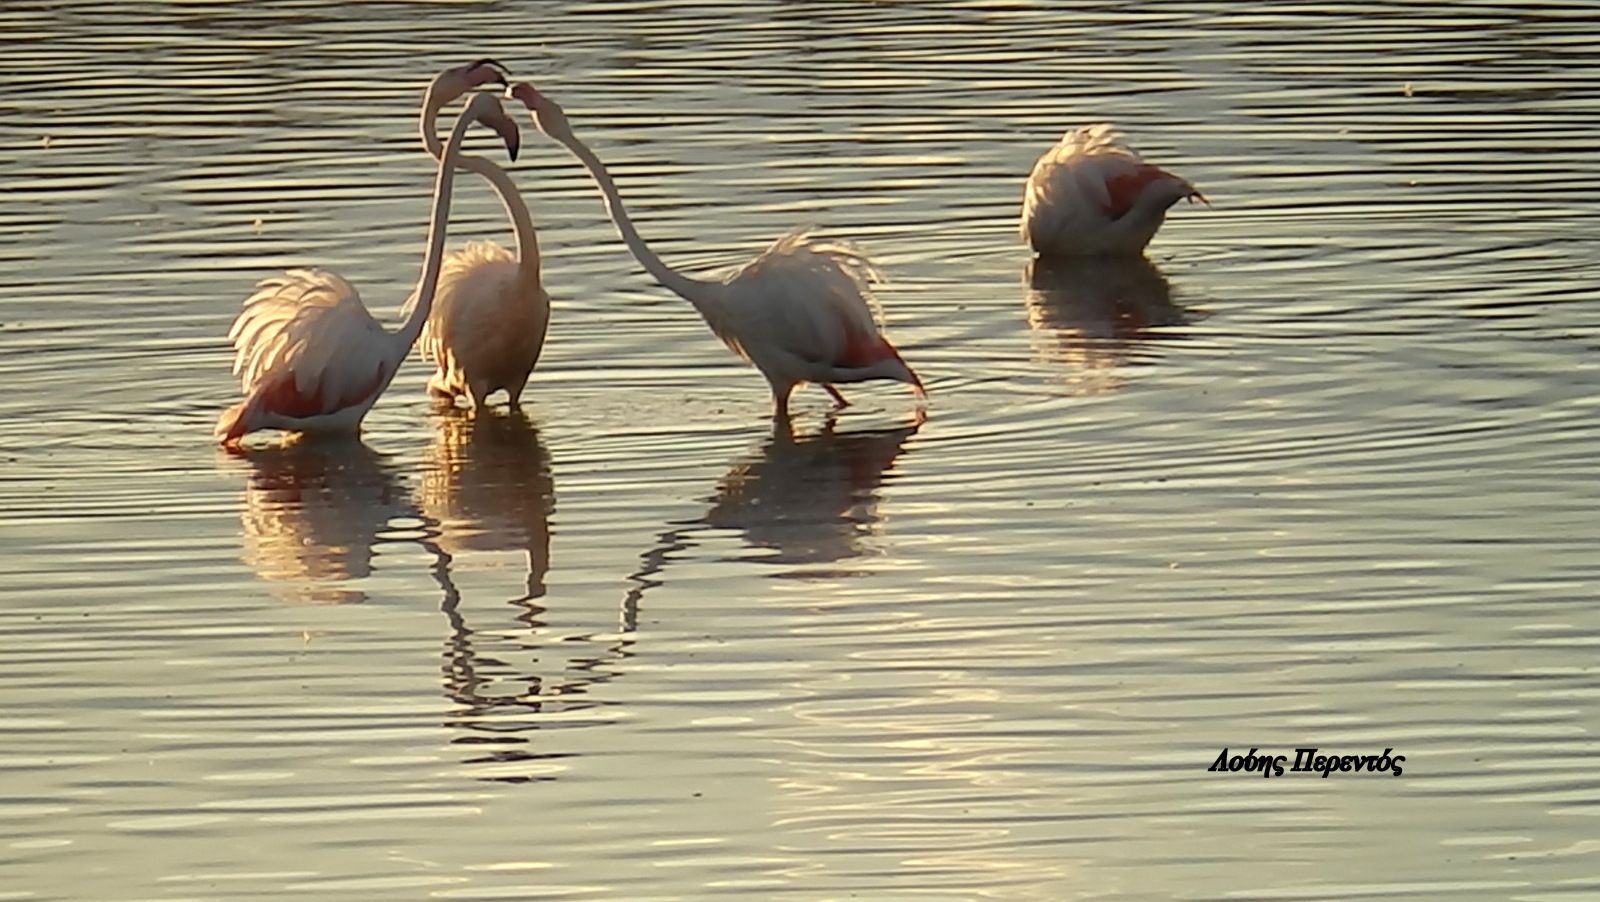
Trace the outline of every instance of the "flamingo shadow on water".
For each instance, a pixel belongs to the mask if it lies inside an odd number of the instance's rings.
[[[1167,278],[1145,256],[1033,258],[1022,272],[1027,323],[1035,336],[1035,346],[1042,359],[1068,367],[1068,379],[1088,394],[1113,389],[1118,382],[1110,371],[1134,361],[1140,343],[1179,334],[1169,330],[1204,319],[1205,312],[1186,308],[1175,301]]]
[[[705,512],[695,519],[676,523],[658,536],[655,545],[640,556],[640,568],[627,578],[634,584],[625,595],[622,615],[624,631],[637,629],[638,608],[645,592],[664,583],[663,573],[674,556],[697,546],[693,534],[709,529],[736,529],[747,546],[770,551],[759,562],[785,567],[776,577],[823,578],[857,575],[857,570],[822,566],[882,552],[883,515],[877,510],[883,484],[922,421],[899,428],[838,433],[831,419],[815,434],[795,436],[788,422],[775,422],[772,433],[757,453],[739,458],[720,480]]]
[[[353,603],[367,601],[367,592],[349,585],[372,576],[376,547],[391,519],[417,515],[395,464],[353,436],[325,436],[230,455],[230,459],[241,459],[251,467],[240,512],[243,537],[242,559],[263,579],[283,590],[276,593],[288,600],[316,603]]]
[[[443,593],[441,608],[449,627],[442,653],[441,688],[451,707],[441,724],[452,733],[451,744],[468,750],[461,761],[479,781],[503,783],[526,783],[552,780],[561,768],[559,762],[573,754],[534,744],[534,732],[555,727],[569,728],[607,722],[608,702],[590,694],[590,690],[623,675],[614,667],[632,656],[632,638],[574,636],[541,638],[548,626],[541,618],[545,609],[527,597],[511,603],[519,609],[510,619],[516,624],[494,629],[470,625],[459,588],[454,583],[445,554],[440,553],[433,574]],[[558,659],[549,663],[550,677],[536,670],[545,654]]]
[[[609,674],[586,680],[547,681],[525,661],[537,661],[542,650],[556,643],[541,642],[538,636],[548,626],[541,618],[545,609],[528,596],[510,602],[516,610],[499,631],[470,625],[461,594],[451,571],[452,556],[434,545],[436,565],[431,572],[443,594],[440,608],[448,624],[441,657],[441,689],[451,706],[441,724],[452,733],[451,744],[471,749],[460,763],[474,768],[479,779],[489,782],[522,783],[553,779],[554,762],[569,755],[533,748],[529,733],[541,729],[543,716],[579,710],[594,704],[582,700],[584,685],[609,679]]]

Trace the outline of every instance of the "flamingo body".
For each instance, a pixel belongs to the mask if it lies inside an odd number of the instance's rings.
[[[1142,160],[1113,126],[1102,123],[1071,130],[1036,162],[1024,188],[1021,219],[1021,236],[1039,255],[1052,256],[1140,254],[1161,226],[1169,208],[1182,198],[1205,202],[1205,198],[1190,182]]]
[[[314,269],[297,269],[260,281],[228,333],[237,350],[234,369],[248,398],[228,409],[219,420],[215,436],[224,443],[232,443],[253,430],[272,429],[300,432],[349,432],[357,426],[395,374],[406,349],[397,349],[391,335],[370,314],[353,286],[335,274]]]
[[[427,385],[430,393],[441,398],[470,397],[476,409],[486,406],[488,395],[502,389],[507,392],[510,405],[515,408],[539,358],[550,317],[549,299],[535,277],[529,286],[518,257],[494,242],[476,241],[449,255],[444,262],[434,308],[426,322],[418,346],[424,358],[437,366]]]
[[[713,332],[734,352],[757,367],[768,381],[780,405],[797,386],[813,382],[826,387],[875,379],[897,380],[921,389],[920,382],[880,331],[869,283],[878,273],[869,260],[852,245],[842,241],[823,239],[798,229],[779,239],[759,256],[694,302]]]

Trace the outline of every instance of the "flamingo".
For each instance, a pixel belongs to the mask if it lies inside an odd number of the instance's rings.
[[[788,401],[795,388],[809,381],[821,385],[841,409],[849,404],[835,385],[883,378],[908,383],[917,399],[927,398],[921,382],[881,332],[869,282],[879,274],[867,256],[845,241],[822,239],[800,228],[778,239],[755,259],[718,282],[687,277],[665,264],[649,247],[632,224],[611,177],[594,153],[574,136],[561,106],[522,81],[507,88],[505,95],[524,104],[540,131],[568,149],[586,169],[600,190],[611,221],[637,261],[657,282],[692,303],[715,335],[735,353],[758,368],[772,389],[775,421],[789,419]]]
[[[279,429],[294,432],[357,433],[363,418],[392,379],[417,338],[433,303],[441,266],[456,155],[471,123],[480,122],[496,130],[514,159],[520,134],[494,94],[478,93],[456,119],[438,169],[429,226],[427,252],[417,288],[418,302],[397,333],[389,333],[370,315],[355,288],[337,274],[315,269],[297,269],[260,281],[228,333],[237,351],[233,372],[240,377],[246,399],[223,412],[215,428],[215,436],[225,446],[236,447],[243,436],[259,429]]]
[[[1060,142],[1038,159],[1027,181],[1022,200],[1021,237],[1041,256],[1140,254],[1163,223],[1167,210],[1182,198],[1210,204],[1190,182],[1142,160],[1112,125],[1101,123],[1066,132]]]
[[[482,176],[497,194],[511,222],[516,246],[515,254],[491,241],[474,241],[445,257],[431,314],[427,318],[417,345],[424,360],[437,364],[428,384],[429,394],[452,403],[462,393],[469,397],[476,411],[487,407],[487,396],[504,388],[514,409],[539,358],[549,324],[550,302],[540,280],[540,256],[536,231],[528,208],[508,174],[488,159],[461,154],[456,166]],[[419,123],[424,146],[436,160],[442,155],[434,124],[440,109],[487,79],[505,84],[493,60],[481,61],[441,73],[427,89]]]

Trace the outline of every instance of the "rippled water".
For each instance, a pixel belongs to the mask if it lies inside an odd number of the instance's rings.
[[[886,4],[14,2],[0,9],[0,574],[0,899],[444,898],[453,899],[1578,899],[1597,888],[1597,486],[1600,43],[1587,5]],[[336,268],[390,321],[416,275],[432,169],[413,137],[414,104],[434,71],[482,55],[496,57],[561,101],[669,262],[694,270],[736,264],[800,221],[856,239],[885,266],[888,330],[933,393],[925,424],[900,386],[868,386],[834,423],[815,388],[800,394],[795,436],[769,433],[766,387],[625,255],[579,167],[529,127],[515,172],[538,220],[555,315],[521,418],[432,413],[413,359],[369,418],[365,441],[231,457],[212,448],[209,426],[236,394],[225,331],[253,280],[292,264]],[[1022,177],[1064,127],[1112,119],[1148,157],[1194,180],[1215,206],[1176,209],[1143,264],[1032,267],[1013,233]],[[1402,776],[1207,773],[1218,751],[1405,755]],[[462,177],[452,236],[507,238],[493,196]]]

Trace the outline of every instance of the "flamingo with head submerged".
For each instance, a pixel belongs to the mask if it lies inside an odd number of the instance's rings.
[[[249,432],[265,429],[312,433],[353,433],[392,379],[420,333],[431,308],[440,273],[456,156],[470,124],[480,122],[497,131],[514,159],[518,145],[518,130],[493,93],[478,93],[456,119],[437,172],[425,259],[417,290],[417,303],[397,333],[388,332],[372,317],[353,286],[334,273],[313,269],[297,269],[260,281],[228,333],[236,349],[234,373],[240,377],[245,400],[229,408],[220,417],[214,432],[223,445],[235,446]]]
[[[1143,161],[1113,126],[1101,123],[1069,131],[1035,163],[1024,190],[1020,230],[1023,239],[1041,256],[1120,255],[1141,253],[1163,223],[1167,211],[1180,199],[1209,203],[1189,181]]]

